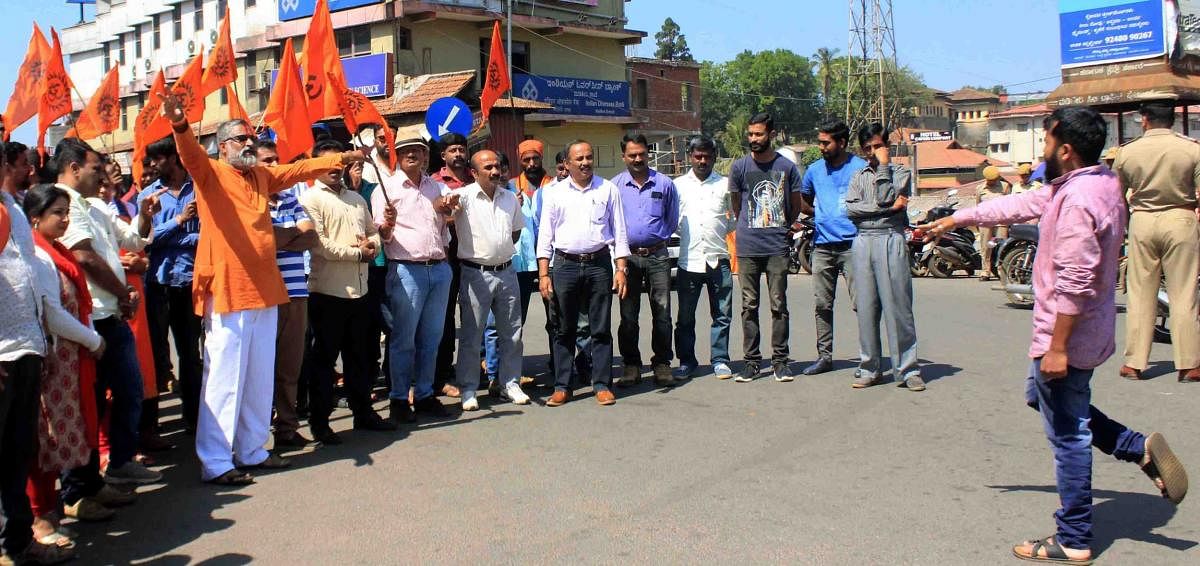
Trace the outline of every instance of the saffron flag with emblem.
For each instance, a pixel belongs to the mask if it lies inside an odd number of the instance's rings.
[[[303,71],[303,90],[306,95],[309,121],[314,122],[326,117],[339,114],[338,99],[329,84],[328,77],[331,72],[344,81],[344,75],[335,38],[327,0],[317,0],[303,45],[303,50],[299,64]]]
[[[46,131],[57,119],[70,113],[72,108],[71,94],[73,86],[63,64],[61,46],[57,32],[51,27],[52,46],[50,56],[46,64],[39,91],[38,106],[38,131],[37,146],[40,154],[45,156],[45,149],[44,145]]]
[[[179,98],[181,107],[184,111],[189,124],[202,121],[205,105],[205,95],[202,88],[202,83],[204,70],[202,54],[198,54],[188,65],[182,74],[170,88],[170,92]]]
[[[499,20],[494,23],[489,57],[484,82],[484,87],[480,95],[482,122],[486,124],[492,107],[502,94],[510,89],[511,85],[507,69],[507,62],[502,43]]]
[[[119,124],[121,107],[120,106],[118,66],[113,66],[105,76],[99,88],[93,95],[88,104],[81,113],[72,131],[68,133],[68,137],[74,136],[84,140],[93,139],[116,130]]]
[[[224,86],[226,92],[229,108],[229,120],[242,120],[250,124],[249,117],[241,104],[236,91],[231,83]]]
[[[146,101],[135,120],[134,127],[134,145],[132,163],[133,178],[135,182],[141,182],[142,162],[148,145],[171,134],[172,130],[169,122],[161,112],[162,102],[161,97],[166,95],[167,91],[165,83],[164,73],[160,70],[156,75],[147,94]]]
[[[301,79],[290,37],[285,44],[278,75],[272,90],[269,101],[264,113],[263,122],[275,131],[278,157],[281,163],[287,163],[296,157],[309,151],[314,144],[308,110],[308,100],[305,95],[304,84]]]
[[[45,65],[51,53],[51,48],[45,37],[35,23],[27,52],[18,72],[13,92],[3,115],[4,133],[4,141],[8,140],[15,129],[38,113],[38,94]]]
[[[205,96],[217,91],[223,86],[237,79],[237,71],[231,37],[229,8],[227,6],[221,23],[218,38],[209,54],[207,67],[204,71],[201,94]]]
[[[393,172],[396,166],[395,138],[394,133],[373,103],[364,95],[347,87],[342,77],[330,73],[327,77],[328,83],[333,90],[339,105],[339,109],[348,132],[357,135],[360,126],[374,124],[383,127],[386,146],[389,150],[389,173]]]

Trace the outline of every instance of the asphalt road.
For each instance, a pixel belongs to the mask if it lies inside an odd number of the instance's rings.
[[[159,458],[169,484],[144,489],[138,503],[107,523],[79,525],[81,563],[227,564],[558,563],[1006,564],[1013,542],[1054,533],[1055,496],[1052,458],[1038,418],[1022,401],[1030,312],[1002,306],[1002,294],[975,280],[921,280],[916,283],[919,348],[929,389],[919,394],[887,385],[860,391],[849,388],[858,332],[843,293],[836,319],[836,372],[783,384],[765,377],[747,385],[703,376],[670,390],[619,390],[616,406],[599,408],[589,394],[561,408],[483,402],[484,410],[391,433],[344,433],[345,445],[295,453],[291,470],[259,476],[258,483],[238,490],[201,485],[189,438],[177,431],[169,437],[181,446]],[[1104,564],[1200,564],[1200,494],[1174,508],[1135,467],[1097,453],[1094,478],[1096,551]],[[1118,379],[1116,356],[1096,372],[1093,401],[1111,416],[1141,431],[1161,430],[1200,482],[1200,444],[1196,406],[1200,387],[1177,384],[1169,362],[1148,372],[1159,378],[1137,383]],[[796,372],[814,356],[811,282],[803,275],[790,279],[793,366]],[[543,316],[535,298],[525,342],[534,365],[545,362]],[[1155,345],[1152,360],[1170,360],[1169,346]],[[340,410],[334,429],[349,429],[348,411]],[[549,397],[549,387],[529,387],[537,402]],[[700,331],[699,358],[707,362],[707,334]],[[735,357],[742,351],[737,322],[731,338]],[[643,353],[649,357],[648,323],[643,323]],[[700,307],[699,326],[708,325],[707,307]]]

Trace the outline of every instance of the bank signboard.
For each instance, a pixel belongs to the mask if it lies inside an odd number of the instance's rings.
[[[553,113],[559,114],[597,116],[630,116],[629,97],[629,83],[622,81],[615,81],[581,78],[519,74],[514,74],[513,92],[519,97],[550,104],[555,107]]]
[[[280,21],[287,21],[312,16],[317,0],[278,0],[278,17]],[[385,0],[328,0],[329,10],[331,12],[373,4],[381,3]]]
[[[1066,68],[1110,63],[1162,56],[1166,51],[1164,16],[1164,5],[1162,0],[1059,0],[1060,44],[1062,67]]]

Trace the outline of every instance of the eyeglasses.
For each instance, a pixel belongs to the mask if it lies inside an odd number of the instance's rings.
[[[251,134],[243,134],[241,135],[231,136],[223,140],[223,142],[231,141],[235,141],[241,144],[244,144],[251,140],[255,139],[255,136]]]

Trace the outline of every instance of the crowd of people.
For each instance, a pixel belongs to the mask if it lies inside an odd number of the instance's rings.
[[[225,486],[250,485],[255,470],[287,468],[289,450],[345,442],[329,423],[342,389],[356,431],[385,431],[449,412],[439,397],[458,398],[463,411],[479,410],[484,389],[489,403],[530,404],[522,333],[533,293],[541,297],[548,325],[550,407],[565,405],[588,383],[598,405],[615,404],[614,387],[638,385],[646,377],[639,320],[643,294],[651,305],[649,376],[662,388],[701,374],[694,317],[703,290],[711,315],[709,367],[717,379],[791,381],[786,253],[798,215],[813,214],[816,359],[801,370],[808,376],[833,371],[833,312],[839,276],[846,279],[858,323],[860,360],[850,385],[861,389],[892,381],[908,391],[923,392],[905,231],[913,175],[889,157],[887,128],[871,123],[854,132],[837,120],[820,125],[816,142],[823,157],[804,170],[774,150],[774,120],[764,113],[751,118],[746,133],[750,153],[732,163],[728,177],[715,172],[717,145],[702,135],[687,144],[688,172],[673,179],[648,166],[650,145],[643,135],[627,134],[620,144],[626,170],[608,181],[595,173],[593,146],[584,139],[568,144],[548,168],[545,144],[532,138],[519,143],[515,177],[505,154],[484,148],[470,155],[466,138],[452,133],[428,143],[419,128],[401,128],[388,148],[379,126],[361,127],[350,143],[319,139],[306,157],[287,164],[245,121],[224,122],[216,129],[217,159],[206,154],[174,96],[162,102],[174,133],[148,146],[141,177],[126,183],[116,163],[79,139],[62,140],[47,163],[15,142],[4,146],[0,223],[0,471],[4,556],[17,563],[57,563],[76,555],[75,535],[61,520],[102,521],[136,500],[136,486],[163,481],[147,464],[171,444],[159,435],[159,392],[178,393],[184,427],[194,438],[203,481]],[[1115,348],[1113,286],[1126,219],[1122,186],[1136,194],[1148,185],[1131,166],[1116,174],[1098,163],[1106,132],[1102,118],[1088,109],[1066,109],[1047,120],[1047,184],[970,208],[925,227],[934,237],[958,225],[997,225],[1039,219],[1042,239],[1035,266],[1036,306],[1027,403],[1041,412],[1055,453],[1062,503],[1057,534],[1013,548],[1021,557],[1090,560],[1090,445],[1142,467],[1165,496],[1178,503],[1186,492],[1186,475],[1161,436],[1128,430],[1089,405],[1088,379]],[[735,275],[741,291],[742,363],[735,373],[729,344]],[[764,275],[771,322],[771,363],[764,369],[758,314]],[[667,242],[678,236],[677,310],[672,322],[672,264]],[[1177,358],[1183,380],[1195,380],[1194,340]],[[619,302],[615,343],[623,365],[613,380],[612,301]],[[387,417],[374,410],[378,377],[386,379]],[[1147,352],[1134,348],[1130,371],[1143,369]],[[889,341],[891,378],[883,360],[883,333]],[[444,165],[431,171],[431,144]],[[1146,239],[1164,225],[1150,219]],[[1160,200],[1142,198],[1154,215]]]

